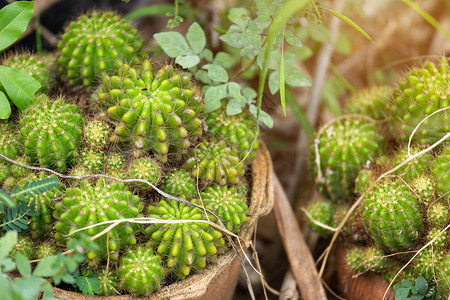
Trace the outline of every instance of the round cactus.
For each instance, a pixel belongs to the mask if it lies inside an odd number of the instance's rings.
[[[12,164],[11,167],[11,172],[14,177],[18,178],[22,178],[29,174],[29,169],[25,168],[15,164]],[[30,164],[29,160],[27,156],[20,156],[16,158],[16,160],[17,162],[25,165],[29,165]]]
[[[97,173],[102,171],[105,165],[106,158],[104,152],[103,152],[99,150],[89,149],[85,149],[85,150],[81,152],[81,161],[80,159],[81,166],[87,170],[89,175],[90,174]]]
[[[437,65],[431,62],[427,62],[420,68],[415,68],[406,75],[394,93],[395,102],[391,107],[392,114],[390,118],[390,122],[392,126],[392,130],[395,136],[402,140],[407,140],[417,125],[423,120],[439,109],[448,107],[449,103],[448,96],[450,93],[450,74],[447,58],[442,58],[441,62]],[[448,110],[437,113],[428,118],[423,122],[414,136],[414,140],[416,140],[423,144],[433,143],[450,131],[450,113]]]
[[[400,179],[395,180],[385,179],[367,193],[362,206],[362,213],[363,221],[367,231],[374,239],[376,244],[388,252],[396,252],[406,250],[414,244],[422,231],[423,223],[421,213],[421,205],[418,199]]]
[[[8,192],[12,191],[17,184],[18,180],[14,177],[10,176],[4,181],[3,186]]]
[[[46,95],[41,95],[33,105],[29,107],[23,115],[20,121],[21,126],[19,139],[21,143],[25,148],[25,154],[30,158],[32,163],[38,162],[42,167],[54,168],[61,172],[65,172],[68,166],[71,165],[78,156],[77,149],[81,140],[83,120],[77,105],[68,105],[61,97],[52,102]]]
[[[34,259],[35,255],[34,249],[35,247],[32,241],[28,236],[20,235],[19,234],[17,242],[13,247],[10,253],[10,257],[14,257],[16,253],[20,253],[27,257],[29,260]]]
[[[440,196],[446,201],[450,201],[450,144],[447,144],[441,155],[436,158],[433,169],[433,173],[435,177]]]
[[[387,86],[374,86],[369,88],[361,90],[353,95],[348,101],[348,113],[360,114],[368,116],[375,120],[382,120],[387,119],[388,115],[385,113],[388,109],[387,104],[392,96],[392,91],[391,87]]]
[[[212,186],[203,191],[201,195],[202,200],[206,208],[214,212],[221,220],[227,229],[235,233],[238,233],[240,227],[247,219],[249,213],[247,204],[246,203],[246,197],[236,191],[235,187],[219,186]],[[217,219],[215,222],[218,223]]]
[[[439,264],[444,258],[444,254],[439,250],[437,250],[431,247],[426,247],[428,248],[423,249],[414,260],[414,270],[417,275],[422,275],[428,281],[432,279],[436,275]]]
[[[402,167],[396,171],[396,174],[402,177],[407,183],[411,179],[419,176],[429,171],[431,163],[434,160],[429,152],[427,152],[410,161]],[[424,149],[417,147],[411,147],[409,155],[408,153],[408,149],[404,149],[399,152],[394,159],[394,163],[396,166],[408,158],[410,153],[411,156],[417,154]]]
[[[55,226],[56,231],[55,238],[59,241],[66,241],[67,235],[75,230],[106,221],[138,217],[143,207],[138,196],[134,196],[126,187],[123,183],[111,182],[100,178],[94,187],[87,181],[82,181],[79,188],[68,188],[62,201],[56,204],[54,216],[58,221]],[[100,259],[108,257],[107,248],[109,251],[109,257],[117,261],[119,250],[126,245],[132,245],[136,243],[136,239],[134,234],[136,228],[135,224],[121,223],[109,231],[108,234],[103,235],[94,241],[100,246],[100,251],[91,251],[87,253],[87,258],[94,263]],[[90,236],[94,236],[106,228],[108,224],[90,228],[84,231]],[[71,235],[76,238],[79,234],[78,233]]]
[[[429,230],[427,237],[427,242],[429,242],[436,238],[433,243],[433,247],[439,249],[443,249],[446,247],[448,238],[448,234],[447,231],[445,231],[441,234],[442,229],[438,228],[433,228]]]
[[[119,283],[117,279],[115,274],[110,270],[106,269],[102,269],[98,274],[98,276],[99,290],[98,295],[113,295],[118,294],[119,287]]]
[[[358,174],[363,167],[374,163],[379,151],[379,144],[383,138],[375,132],[375,124],[359,118],[348,117],[333,123],[326,128],[321,129],[319,135],[315,138],[311,148],[310,162],[312,166],[314,177],[318,179],[318,188],[326,197],[336,202],[344,202],[352,200],[354,195],[354,183]],[[320,175],[318,167],[320,165]]]
[[[446,297],[447,299],[450,294],[450,255],[448,252],[442,259],[440,263],[437,267],[436,269],[438,276],[437,280],[437,284],[439,295],[445,299]]]
[[[119,171],[119,170],[123,171],[124,169],[125,163],[125,159],[121,154],[117,153],[109,153],[106,160],[106,166],[108,170],[112,170]]]
[[[130,178],[146,180],[155,185],[159,182],[161,175],[161,171],[159,166],[156,161],[149,157],[144,157],[136,160],[131,163],[129,167],[129,174]],[[143,183],[135,183],[135,185],[141,189],[148,190],[152,189],[150,185]]]
[[[118,277],[122,287],[126,291],[134,295],[143,295],[147,296],[159,289],[161,281],[164,275],[164,271],[161,260],[158,256],[154,255],[151,249],[146,249],[142,247],[137,247],[136,249],[128,251],[121,260],[118,270]]]
[[[41,85],[39,91],[43,92],[47,91],[51,81],[51,76],[50,72],[51,60],[45,56],[37,55],[33,55],[29,53],[19,53],[21,54],[16,54],[9,57],[4,60],[3,64],[12,68],[23,72],[31,76],[38,81]]]
[[[230,148],[236,148],[241,159],[247,158],[246,159],[247,164],[256,157],[256,150],[259,144],[257,136],[257,133],[254,119],[245,112],[235,115],[227,115],[225,109],[220,109],[209,113],[207,116],[206,121],[208,128],[208,132],[214,136],[218,140],[224,140]]]
[[[48,243],[45,242],[37,247],[36,252],[36,258],[38,259],[42,259],[47,256],[54,255],[56,255],[58,252],[56,247],[54,244]]]
[[[8,165],[0,159],[0,186],[10,175],[10,169]]]
[[[82,84],[86,86],[92,85],[101,72],[110,72],[125,62],[132,62],[137,59],[142,45],[142,39],[137,33],[137,29],[133,28],[129,23],[111,12],[100,13],[95,11],[88,14],[83,15],[69,24],[61,38],[61,40],[58,44],[58,48],[61,52],[58,61],[61,73],[68,77],[71,84],[76,85]]]
[[[411,186],[415,193],[419,198],[419,199],[423,204],[428,205],[434,202],[435,200],[435,184],[430,176],[426,175],[420,175],[417,177],[412,179],[411,184]]]
[[[213,142],[204,141],[198,145],[190,155],[184,166],[185,169],[189,170],[194,178],[199,178],[203,183],[207,184],[216,183],[220,185],[224,185],[228,183],[235,184],[239,182],[239,177],[244,175],[243,163],[241,162],[235,149],[227,147],[224,141],[222,141],[217,143]]]
[[[109,140],[109,134],[110,128],[108,124],[103,121],[96,120],[88,122],[83,129],[84,139],[87,145],[92,148],[97,149],[102,149],[108,144]]]
[[[397,260],[391,260],[392,262],[389,267],[388,270],[383,273],[383,278],[386,282],[391,283],[393,280],[393,285],[394,283],[399,283],[404,280],[408,280],[414,283],[417,277],[416,273],[414,272],[414,268],[407,268],[401,271],[399,275],[395,278],[394,282],[394,278],[397,274],[404,264]]]
[[[389,267],[390,261],[385,255],[381,249],[374,247],[369,247],[361,248],[355,247],[347,252],[346,259],[348,265],[353,272],[360,273],[365,273],[371,271],[380,273],[384,271]]]
[[[337,228],[346,215],[350,208],[350,206],[348,205],[338,205],[334,211],[333,216],[332,227]],[[345,233],[346,235],[351,236],[352,234],[351,224],[352,224],[354,220],[354,216],[352,215],[351,215],[344,225],[341,232]]]
[[[427,216],[429,224],[433,227],[442,227],[442,228],[446,226],[450,216],[450,214],[449,210],[447,206],[439,202],[435,202],[429,206],[427,213]]]
[[[204,223],[190,222],[192,223],[180,223],[152,224],[144,230],[150,238],[145,247],[156,249],[156,252],[162,255],[168,268],[174,271],[177,276],[182,279],[191,273],[191,269],[195,270],[206,267],[207,259],[215,259],[218,251],[225,243],[223,238],[221,232]],[[168,202],[162,200],[155,206],[148,206],[149,217],[167,220],[206,220],[200,209],[172,200]],[[193,199],[192,203],[197,203]]]
[[[17,139],[17,131],[12,123],[0,122],[0,154],[1,154],[11,159],[15,159],[19,153],[20,145]],[[3,159],[0,160],[3,161]]]
[[[195,179],[191,177],[190,173],[184,170],[176,170],[166,175],[164,191],[169,194],[176,196],[183,196],[189,200],[195,198],[197,194],[197,185]]]
[[[333,218],[334,212],[336,208],[334,204],[327,200],[323,199],[322,200],[314,201],[308,205],[306,210],[310,215],[312,219],[308,218],[308,223],[310,227],[311,227],[322,236],[329,236],[331,232],[330,231],[313,222],[316,221],[328,226],[333,226]]]
[[[124,64],[115,76],[104,77],[103,83],[99,88],[96,100],[99,108],[106,108],[111,119],[116,125],[111,141],[115,142],[126,141],[131,142],[134,156],[140,156],[150,150],[154,151],[160,156],[160,160],[165,162],[170,147],[185,152],[191,144],[192,140],[202,134],[202,121],[198,116],[204,107],[201,97],[194,95],[187,75],[177,74],[171,66],[167,66],[159,70],[154,76],[151,63],[147,60],[134,68]]]

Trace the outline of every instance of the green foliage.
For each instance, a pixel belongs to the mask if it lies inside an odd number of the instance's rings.
[[[89,295],[93,296],[99,293],[99,282],[98,275],[94,272],[90,270],[84,269],[82,269],[79,275],[75,275],[75,284],[78,289],[85,295],[89,294]]]
[[[440,298],[436,291],[436,286],[428,283],[426,279],[422,276],[418,276],[416,279],[415,284],[408,280],[404,280],[399,284],[394,285],[395,296],[395,300],[415,300],[430,299],[428,300],[440,299]]]
[[[3,50],[15,42],[25,31],[33,15],[34,6],[34,2],[26,1],[17,1],[6,6],[0,10],[0,51]]]

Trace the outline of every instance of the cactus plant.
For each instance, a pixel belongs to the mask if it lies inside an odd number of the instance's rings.
[[[197,194],[197,185],[195,179],[191,177],[190,173],[184,170],[176,170],[166,175],[164,191],[169,194],[176,196],[183,196],[189,200],[195,198]]]
[[[120,170],[124,170],[125,163],[125,159],[121,154],[117,153],[109,153],[106,159],[106,166],[108,170],[113,170],[117,171]]]
[[[440,263],[436,268],[437,272],[437,286],[439,293],[442,297],[448,297],[450,294],[450,255],[448,252],[442,259]]]
[[[0,159],[0,186],[10,175],[10,167],[4,162]]]
[[[227,147],[224,141],[218,142],[209,142],[205,140],[198,145],[190,155],[184,166],[185,169],[189,170],[194,178],[198,178],[205,184],[216,183],[220,185],[230,184],[234,184],[238,183],[239,179],[244,173],[243,163],[241,162],[235,149]]]
[[[13,176],[17,178],[21,178],[25,177],[28,173],[29,171],[28,169],[15,164],[14,164],[12,165],[11,166],[11,172]],[[17,162],[25,165],[29,165],[30,163],[28,157],[24,155],[25,156],[20,156],[15,159]]]
[[[84,139],[87,145],[92,148],[96,149],[100,149],[105,148],[109,141],[109,136],[110,126],[106,122],[98,120],[94,120],[89,122],[84,126],[83,131]]]
[[[1,154],[11,159],[15,159],[18,154],[20,154],[20,145],[17,139],[17,131],[12,123],[0,122],[0,154]]]
[[[433,143],[450,131],[450,113],[448,110],[436,114],[430,117],[429,116],[439,109],[448,107],[449,103],[447,98],[450,91],[450,73],[447,59],[444,56],[438,64],[431,62],[425,62],[421,68],[415,68],[408,73],[394,91],[394,97],[395,101],[391,107],[392,114],[390,118],[391,127],[395,136],[402,140],[407,140],[417,125],[423,120],[428,117],[421,125],[413,138],[423,144]]]
[[[414,245],[422,231],[423,226],[422,215],[422,207],[416,195],[414,195],[404,183],[398,179],[393,180],[385,179],[367,193],[363,202],[362,211],[363,221],[367,231],[374,239],[376,244],[386,251],[391,252],[403,251]]]
[[[37,247],[36,252],[36,258],[38,259],[42,259],[50,255],[55,255],[58,253],[57,249],[55,245],[47,242],[45,242],[43,243]]]
[[[331,232],[330,231],[313,222],[316,221],[328,226],[333,226],[333,218],[334,212],[336,208],[334,204],[329,201],[325,199],[319,199],[321,200],[311,202],[308,206],[306,210],[310,215],[312,219],[308,218],[308,223],[310,227],[311,227],[318,233],[322,236],[329,236]]]
[[[16,253],[20,253],[22,254],[29,259],[29,260],[34,259],[35,255],[34,249],[34,245],[30,237],[22,235],[19,235],[17,241],[17,242],[13,247],[10,253],[10,257],[14,257]]]
[[[161,177],[161,171],[159,166],[157,162],[153,159],[149,157],[144,157],[137,159],[130,164],[128,173],[130,178],[146,180],[155,185],[158,183]],[[135,183],[133,184],[141,189],[146,190],[152,189],[150,185],[143,183]]]
[[[130,24],[119,16],[109,12],[102,13],[95,11],[90,13],[83,15],[68,25],[57,46],[60,51],[60,56],[58,60],[60,72],[69,78],[71,84],[89,86],[93,84],[101,72],[110,72],[125,62],[132,62],[137,60],[142,44],[142,38],[137,34],[137,29],[133,28]]]
[[[150,62],[146,60],[133,68],[126,64],[121,67],[116,75],[104,77],[103,83],[99,88],[95,99],[100,109],[106,108],[111,119],[116,125],[111,141],[115,142],[126,141],[131,142],[134,156],[140,156],[150,150],[154,151],[160,156],[160,160],[165,162],[170,148],[186,152],[194,139],[202,134],[202,121],[199,117],[199,113],[203,110],[202,98],[194,94],[188,75],[179,74],[170,66],[166,66],[154,74]]]
[[[235,233],[238,233],[240,227],[247,219],[249,213],[247,204],[246,203],[246,197],[236,191],[235,187],[221,186],[210,186],[201,193],[202,200],[206,208],[214,212],[221,220],[227,229]],[[218,223],[217,219],[215,222]]]
[[[138,217],[143,207],[138,196],[133,195],[126,187],[123,183],[110,182],[104,179],[99,179],[94,187],[87,181],[82,181],[79,188],[68,188],[62,201],[55,205],[55,210],[54,217],[58,220],[55,226],[56,231],[55,238],[61,242],[67,240],[67,235],[75,230],[91,225],[106,221],[127,218],[133,218]],[[118,259],[119,250],[126,245],[132,245],[136,243],[136,239],[134,235],[136,228],[135,224],[121,223],[106,234],[95,240],[100,247],[100,251],[91,251],[87,253],[87,258],[94,264],[99,260],[109,257],[114,260]],[[105,228],[105,225],[87,229],[86,232],[89,236],[93,236]],[[75,233],[72,237],[77,237],[80,233]]]
[[[448,235],[447,231],[445,231],[441,234],[442,229],[438,228],[431,228],[428,233],[427,238],[427,242],[431,242],[435,237],[437,239],[433,241],[433,248],[441,250],[445,249],[446,245],[447,245]]]
[[[427,152],[410,161],[402,167],[396,171],[396,174],[401,176],[405,181],[409,181],[411,179],[419,176],[425,173],[429,172],[430,166],[433,160],[434,160],[429,152]],[[411,155],[411,156],[416,154],[423,150],[419,147],[411,147],[409,153],[407,148],[400,150],[397,154],[394,160],[395,167],[405,160]]]
[[[384,256],[385,255],[381,249],[374,247],[366,247],[362,248],[356,247],[351,249],[347,252],[346,259],[347,263],[351,270],[357,273],[365,273],[370,271],[375,272],[381,273],[387,269],[390,264],[390,260]]]
[[[64,173],[68,166],[72,164],[78,156],[77,149],[81,140],[83,119],[77,106],[67,104],[61,97],[52,102],[46,95],[41,95],[32,106],[29,107],[23,115],[20,121],[20,131],[19,140],[25,148],[25,153],[30,159],[32,163],[38,163],[44,167],[54,168]]]
[[[449,208],[447,206],[440,202],[435,202],[430,205],[427,211],[427,218],[430,225],[434,227],[444,227],[446,226],[450,216]]]
[[[437,267],[444,257],[444,254],[440,250],[434,249],[432,247],[428,247],[423,249],[414,260],[414,270],[417,275],[422,275],[425,279],[430,280],[436,275],[437,271]]]
[[[358,117],[348,117],[337,121],[325,128],[322,128],[311,146],[310,162],[314,175],[317,180],[319,190],[328,198],[336,202],[344,202],[352,200],[354,193],[354,182],[360,170],[367,164],[373,164],[380,151],[379,144],[383,138],[375,132],[375,124]]]
[[[392,96],[392,88],[388,86],[374,86],[366,89],[361,90],[353,94],[353,95],[348,101],[348,112],[355,114],[360,114],[368,116],[375,120],[383,120],[388,118],[388,114],[386,113],[388,109],[387,104]]]
[[[104,169],[106,159],[105,154],[103,151],[91,149],[84,149],[81,153],[81,157],[80,162],[81,166],[87,170],[88,174],[91,174],[100,172]]]
[[[158,256],[154,255],[151,249],[146,249],[142,247],[138,247],[135,249],[129,249],[122,259],[118,271],[118,277],[122,287],[126,291],[134,295],[143,295],[148,296],[154,291],[159,289],[161,281],[164,275],[161,259]]]
[[[175,275],[182,279],[190,274],[191,270],[197,270],[205,267],[208,259],[215,259],[218,251],[225,243],[221,233],[217,230],[207,224],[201,223],[196,223],[195,220],[206,220],[199,208],[191,207],[173,200],[168,201],[162,200],[155,205],[149,206],[148,211],[149,217],[167,220],[194,220],[194,222],[186,223],[178,223],[152,224],[145,229],[145,233],[151,239],[147,242],[146,247],[156,249],[157,254],[161,254],[168,268],[174,271]],[[198,203],[193,199],[191,203]]]
[[[109,269],[102,269],[98,274],[99,291],[98,294],[101,295],[114,295],[118,293],[119,287],[119,283],[117,279],[116,274]]]
[[[439,195],[448,202],[450,202],[450,144],[446,144],[446,145],[442,153],[436,159],[433,166],[433,173],[435,177],[439,191]]]

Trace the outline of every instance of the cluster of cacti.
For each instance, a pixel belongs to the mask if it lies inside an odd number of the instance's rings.
[[[230,117],[223,108],[208,115],[203,113],[204,105],[202,89],[194,84],[190,75],[170,65],[155,70],[141,49],[142,39],[128,22],[111,12],[90,12],[69,24],[59,43],[58,66],[54,66],[35,57],[10,57],[6,63],[31,75],[41,82],[42,88],[28,108],[20,113],[14,110],[9,123],[0,121],[0,153],[24,165],[49,169],[62,173],[59,186],[35,196],[24,193],[27,183],[55,176],[44,170],[36,171],[0,159],[0,186],[20,201],[35,214],[21,219],[28,232],[21,236],[15,251],[24,253],[29,259],[40,259],[66,251],[74,239],[81,240],[86,232],[95,247],[83,249],[88,268],[98,273],[99,295],[123,293],[147,296],[176,278],[182,279],[216,261],[220,254],[228,250],[224,232],[240,233],[249,215],[249,180],[244,178],[245,172],[256,155],[259,135],[253,118],[244,112]],[[86,105],[76,99],[59,96],[62,89],[83,94],[91,93]],[[163,198],[147,183],[132,180],[147,181],[179,201]],[[52,73],[64,80],[49,80]],[[7,211],[2,211],[0,219],[3,223]],[[219,230],[216,224],[223,224],[223,231]],[[69,85],[85,85],[72,89]],[[104,175],[120,179],[100,178]],[[149,218],[160,219],[154,224]],[[51,67],[58,67],[59,72],[55,72]]]
[[[441,297],[450,296],[450,258],[447,227],[450,219],[450,154],[448,141],[443,140],[439,146],[432,148],[431,144],[436,142],[450,132],[448,101],[450,82],[450,73],[447,59],[443,58],[439,63],[426,62],[421,68],[416,68],[409,72],[399,84],[393,87],[391,96],[387,87],[370,89],[356,94],[349,100],[350,112],[364,115],[370,118],[389,122],[390,132],[384,126],[371,125],[371,133],[355,130],[356,126],[349,122],[360,116],[351,115],[330,123],[320,130],[311,144],[310,162],[318,188],[329,200],[313,201],[307,209],[310,216],[308,222],[320,235],[330,236],[343,218],[344,210],[337,219],[336,203],[347,201],[350,205],[359,199],[358,206],[345,225],[350,229],[349,235],[342,235],[344,239],[354,239],[357,243],[371,246],[372,253],[367,253],[359,246],[348,251],[347,263],[355,273],[375,272],[382,273],[389,282],[411,257],[410,252],[418,252],[410,267],[401,272],[396,281],[415,279],[419,275],[436,284]],[[382,268],[372,268],[369,256],[375,253],[377,258],[394,255],[396,259],[383,260]],[[384,136],[385,147],[376,146],[381,140],[377,135]],[[349,167],[352,161],[357,161],[358,168],[353,170]],[[419,124],[417,131],[409,144],[408,139]],[[368,137],[368,141],[360,142]]]

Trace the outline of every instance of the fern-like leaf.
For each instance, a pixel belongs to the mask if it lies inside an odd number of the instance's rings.
[[[21,195],[25,195],[29,197],[33,197],[41,194],[58,186],[59,182],[58,178],[46,178],[44,179],[27,182],[24,184],[22,188],[20,188],[17,186],[14,188],[11,194],[11,197],[16,197]]]
[[[1,225],[0,223],[0,228],[4,228],[7,231],[12,231],[12,230],[16,231],[20,234],[25,232],[29,229],[29,225],[30,221],[25,217],[37,216],[40,212],[35,210],[35,205],[33,201],[28,206],[27,201],[23,200],[15,207],[8,207],[6,215],[3,219]]]
[[[7,206],[10,207],[15,207],[16,204],[12,196],[11,196],[3,189],[1,190],[0,191],[0,204],[2,203]],[[2,204],[1,210],[3,211],[3,206]]]
[[[76,284],[77,286],[84,295],[88,294],[92,296],[96,294],[98,294],[99,290],[98,275],[94,272],[83,270],[82,275],[80,276],[76,276]]]

